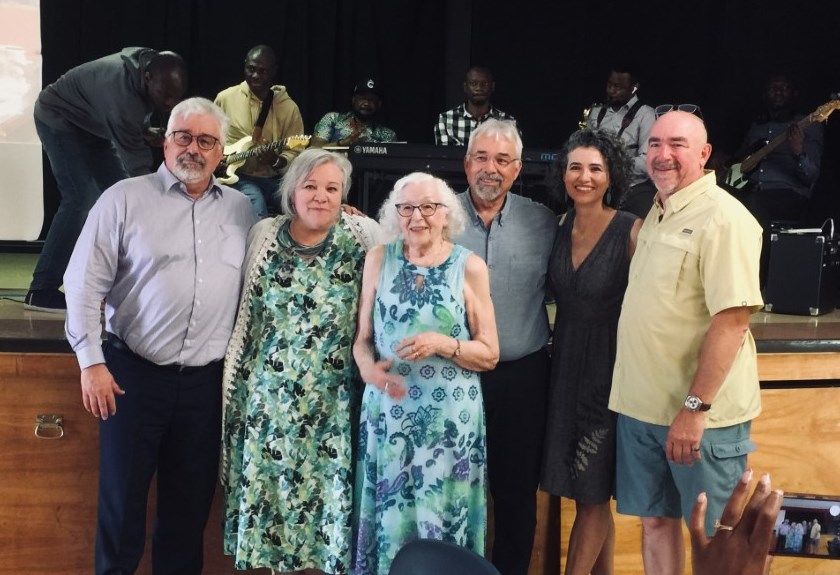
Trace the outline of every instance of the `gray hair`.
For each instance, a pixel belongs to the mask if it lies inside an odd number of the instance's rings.
[[[208,99],[199,97],[193,97],[182,101],[175,106],[171,111],[167,126],[167,134],[171,133],[173,129],[173,125],[176,118],[187,118],[194,115],[208,115],[213,117],[218,123],[220,130],[220,145],[224,148],[226,141],[230,123],[228,118],[220,107]]]
[[[393,189],[380,208],[378,218],[384,234],[390,240],[400,237],[400,222],[401,218],[398,214],[395,206],[402,200],[403,190],[409,185],[429,182],[433,183],[433,188],[438,194],[440,203],[444,204],[448,210],[446,221],[443,231],[443,239],[449,240],[460,235],[464,231],[466,220],[466,214],[454,191],[441,179],[424,172],[414,172],[398,180],[395,184]]]
[[[467,149],[467,155],[472,153],[474,142],[480,137],[492,137],[496,139],[505,139],[514,144],[516,157],[521,160],[523,144],[515,121],[490,118],[482,123],[471,133]]]
[[[342,173],[343,178],[342,187],[342,201],[346,202],[351,184],[352,166],[345,156],[330,151],[317,148],[310,148],[305,150],[292,160],[287,171],[283,177],[277,195],[284,213],[292,217],[296,216],[294,205],[295,191],[309,176],[316,167],[328,163],[334,164]]]

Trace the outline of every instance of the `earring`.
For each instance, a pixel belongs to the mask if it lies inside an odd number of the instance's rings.
[[[605,204],[610,205],[612,201],[612,197],[611,190],[608,188],[605,194],[604,199]]]

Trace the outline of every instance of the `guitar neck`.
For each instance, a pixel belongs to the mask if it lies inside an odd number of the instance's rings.
[[[750,172],[768,155],[787,139],[787,132],[784,131],[769,141],[766,145],[749,156],[742,162],[741,169],[744,172]],[[800,119],[796,124],[803,129],[814,123],[810,114]]]
[[[285,140],[282,140],[259,146],[240,152],[229,155],[225,158],[226,163],[233,163],[245,160],[263,152],[274,150],[278,148],[282,148],[285,144]]]

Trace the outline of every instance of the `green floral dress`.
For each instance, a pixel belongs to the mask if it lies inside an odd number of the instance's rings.
[[[354,571],[357,575],[386,575],[397,551],[407,542],[422,538],[445,540],[484,554],[486,522],[485,469],[485,433],[482,394],[478,374],[460,367],[449,359],[435,356],[416,362],[399,360],[394,351],[395,345],[408,336],[430,330],[463,340],[469,340],[463,292],[465,261],[471,252],[456,245],[447,261],[433,268],[418,267],[404,259],[402,241],[387,245],[374,304],[374,340],[379,359],[394,359],[392,370],[405,377],[408,393],[402,400],[394,400],[371,385],[363,393],[357,473],[358,532]]]
[[[227,392],[223,434],[224,552],[234,555],[236,569],[267,567],[283,572],[315,567],[328,573],[341,574],[349,571],[352,540],[352,413],[358,414],[351,349],[356,326],[357,304],[365,252],[355,237],[341,224],[335,226],[318,253],[303,258],[293,245],[285,224],[277,229],[276,241],[271,241],[251,271],[239,314],[248,318],[241,350],[227,360],[232,362],[232,384]]]

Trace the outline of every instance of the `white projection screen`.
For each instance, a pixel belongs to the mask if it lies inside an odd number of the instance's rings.
[[[36,240],[42,227],[44,217],[41,146],[33,123],[33,106],[41,87],[41,52],[39,0],[0,0],[0,240],[31,241]]]

